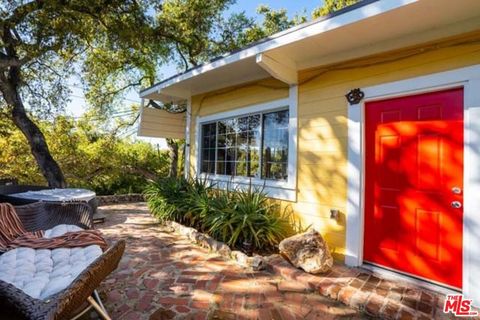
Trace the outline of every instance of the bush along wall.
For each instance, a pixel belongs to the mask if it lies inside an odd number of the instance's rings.
[[[285,238],[299,232],[301,228],[287,208],[282,210],[280,205],[267,197],[262,188],[255,187],[251,185],[246,188],[229,188],[222,190],[211,184],[205,179],[163,178],[149,185],[144,193],[152,214],[162,222],[174,221],[196,229],[228,245],[233,249],[240,250],[248,254],[276,252],[278,243]]]

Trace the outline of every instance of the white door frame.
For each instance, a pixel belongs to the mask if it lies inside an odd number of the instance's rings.
[[[468,298],[473,299],[476,305],[480,305],[480,239],[480,87],[480,64],[467,67],[373,86],[361,89],[365,95],[364,100],[358,104],[348,106],[348,195],[346,230],[346,250],[345,263],[350,266],[361,266],[363,262],[364,224],[364,181],[365,177],[364,156],[365,145],[364,136],[364,115],[365,103],[377,100],[460,87],[464,87],[464,192],[463,263],[463,292]]]

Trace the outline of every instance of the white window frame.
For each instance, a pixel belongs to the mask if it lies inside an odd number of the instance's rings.
[[[209,179],[221,188],[238,188],[247,187],[251,184],[254,186],[263,188],[269,197],[289,201],[296,201],[297,167],[297,119],[298,89],[297,85],[292,85],[289,90],[289,97],[260,104],[253,105],[219,113],[203,116],[197,116],[196,121],[196,167],[197,177]],[[276,180],[235,176],[222,175],[201,173],[201,128],[203,124],[224,119],[238,117],[258,113],[267,113],[271,111],[282,110],[287,110],[287,107],[289,112],[289,127],[288,162],[287,171],[288,175],[287,180]]]
[[[363,262],[364,229],[365,155],[364,124],[365,104],[372,101],[429,92],[433,92],[462,86],[464,90],[464,197],[463,256],[463,293],[469,298],[474,300],[474,304],[480,305],[480,265],[478,258],[480,254],[480,204],[478,197],[480,189],[480,64],[467,67],[364,88],[361,89],[366,95],[361,103],[348,106],[348,195],[346,230],[346,250],[345,263],[350,266],[361,266]]]

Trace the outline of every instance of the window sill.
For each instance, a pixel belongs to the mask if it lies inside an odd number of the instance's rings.
[[[218,188],[225,189],[247,188],[251,185],[256,188],[262,189],[270,198],[295,202],[297,194],[295,186],[286,181],[265,180],[263,179],[243,177],[234,177],[223,175],[214,175],[200,174],[199,177],[210,181],[218,186]]]

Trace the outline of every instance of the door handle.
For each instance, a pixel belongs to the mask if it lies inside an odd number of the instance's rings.
[[[457,209],[461,208],[462,206],[461,202],[457,201],[452,201],[451,203],[451,207]]]
[[[462,193],[462,189],[460,187],[456,187],[456,186],[451,189],[451,190],[453,194],[460,194]]]

